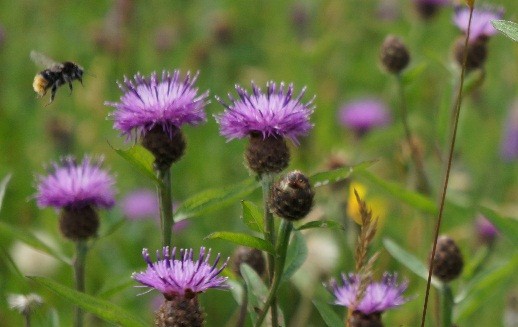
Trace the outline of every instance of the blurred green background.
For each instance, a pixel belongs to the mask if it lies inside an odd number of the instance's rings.
[[[331,155],[341,154],[349,165],[376,158],[380,160],[369,170],[382,178],[412,188],[412,165],[404,145],[403,130],[398,117],[396,80],[382,71],[378,62],[379,46],[387,34],[401,35],[412,53],[411,70],[420,71],[407,86],[410,123],[422,146],[427,172],[436,191],[442,181],[441,152],[445,148],[447,129],[440,108],[449,108],[458,69],[452,61],[451,44],[461,34],[452,23],[453,8],[442,8],[435,18],[425,21],[418,16],[411,1],[384,0],[276,1],[71,1],[0,1],[0,177],[12,174],[0,215],[2,221],[31,232],[71,257],[74,246],[59,234],[55,210],[38,210],[33,199],[36,174],[44,174],[46,165],[64,155],[105,155],[105,164],[117,177],[118,199],[138,188],[152,188],[153,184],[131,167],[109,147],[129,147],[112,127],[104,101],[117,101],[121,95],[115,82],[138,72],[145,74],[164,70],[201,71],[197,86],[201,91],[210,90],[211,102],[207,107],[207,124],[183,128],[189,143],[184,158],[173,167],[173,195],[180,202],[203,190],[234,184],[248,177],[242,154],[247,140],[225,142],[212,115],[223,110],[212,95],[225,96],[237,83],[249,89],[251,79],[261,86],[268,80],[294,82],[297,92],[307,85],[306,101],[316,94],[316,110],[311,119],[315,127],[298,148],[293,147],[291,167],[312,173],[325,169]],[[481,86],[464,100],[449,197],[468,206],[484,202],[516,218],[518,193],[516,163],[504,163],[499,155],[504,123],[517,91],[518,45],[499,34],[490,39],[486,76]],[[151,322],[153,293],[140,296],[129,279],[132,271],[144,269],[141,248],[157,249],[160,245],[160,233],[154,221],[129,221],[111,235],[98,239],[87,261],[87,289],[90,294],[99,294]],[[34,326],[49,326],[58,319],[63,327],[71,325],[73,305],[16,273],[16,265],[23,275],[45,275],[72,287],[72,268],[28,252],[13,235],[0,233],[0,314],[2,326],[21,326],[21,316],[7,307],[7,294],[37,292],[43,296],[45,303],[34,315]],[[384,315],[385,326],[416,326],[419,321],[426,283],[401,266],[383,248],[382,237],[390,237],[425,261],[431,244],[432,218],[398,202],[396,198],[363,181],[367,188],[367,200],[380,199],[387,215],[372,250],[383,250],[377,265],[379,273],[386,269],[395,270],[410,280],[409,296],[416,295],[413,301]],[[42,69],[29,61],[30,50],[41,51],[57,61],[73,60],[85,68],[84,87],[75,82],[71,96],[66,86],[58,90],[55,102],[45,108],[48,98],[37,99],[31,86],[34,75]],[[368,95],[381,98],[393,109],[393,125],[359,139],[337,123],[337,111],[343,102]],[[187,227],[177,234],[175,244],[180,247],[208,246],[228,257],[234,246],[221,241],[203,239],[209,232],[220,230],[244,230],[238,201],[225,208],[193,219]],[[517,290],[517,277],[501,279],[489,294],[479,295],[483,304],[458,321],[461,326],[495,326],[495,317],[503,317],[507,297]],[[211,291],[200,296],[207,315],[207,326],[231,325],[237,307],[230,292]],[[355,266],[343,231],[318,231],[331,238],[340,253],[332,269],[312,282],[320,297],[325,292],[321,282]],[[468,259],[481,248],[473,232],[473,220],[447,218],[443,230],[455,238]],[[328,219],[339,219],[332,201],[347,198],[347,189],[318,188],[316,212]],[[303,288],[288,284],[280,301],[287,317],[293,317],[308,305]],[[506,262],[516,250],[503,238],[487,265],[487,270]],[[103,214],[102,234],[123,217],[119,206]],[[492,4],[506,8],[506,19],[517,21],[518,4],[513,0],[502,0]],[[324,326],[320,316],[309,303],[307,326]],[[436,297],[432,291],[432,308],[429,312],[428,326],[436,326]],[[87,326],[110,325],[90,316]],[[247,198],[260,204],[259,192]],[[125,286],[110,294],[102,293],[119,285]],[[454,285],[456,289],[467,283],[461,280]]]

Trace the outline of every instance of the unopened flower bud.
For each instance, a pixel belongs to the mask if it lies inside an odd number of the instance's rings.
[[[250,141],[245,153],[245,158],[248,166],[251,170],[260,175],[267,173],[279,173],[289,165],[290,155],[289,149],[284,138],[280,136],[270,136],[264,137],[258,133],[252,133],[250,136]]]
[[[457,278],[461,274],[463,267],[463,258],[460,250],[453,239],[445,235],[443,235],[438,238],[436,251],[433,260],[433,269],[432,274],[444,282],[449,282]]]
[[[198,301],[198,297],[188,298],[181,295],[170,300],[166,300],[162,305],[159,310],[155,312],[155,326],[160,327],[199,327],[203,326],[204,320],[204,315]]]
[[[269,202],[270,209],[278,216],[288,220],[295,221],[304,218],[309,212],[313,204],[314,193],[306,176],[299,171],[292,171],[274,184],[270,193]]]
[[[394,74],[398,74],[408,65],[410,60],[410,56],[409,52],[407,48],[400,38],[392,35],[388,35],[385,39],[381,47],[380,59],[383,66],[387,71]]]
[[[232,257],[232,266],[233,270],[236,275],[241,276],[240,269],[241,265],[244,263],[248,265],[261,277],[265,271],[266,263],[262,251],[254,248],[250,248],[245,246],[240,246],[236,248]]]
[[[487,38],[482,38],[477,39],[472,42],[468,43],[467,50],[466,66],[466,70],[468,71],[484,67],[487,57]],[[454,46],[454,56],[457,63],[462,66],[464,62],[464,58],[466,54],[465,37],[461,36],[455,41]]]
[[[161,170],[167,169],[175,162],[183,156],[186,144],[182,131],[177,128],[171,133],[171,137],[164,131],[163,127],[157,125],[145,134],[142,140],[142,145],[154,155],[156,167]]]

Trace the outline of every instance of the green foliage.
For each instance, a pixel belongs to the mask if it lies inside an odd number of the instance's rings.
[[[328,327],[343,327],[344,323],[344,322],[335,312],[330,309],[329,305],[322,302],[318,300],[313,300],[313,303],[322,317],[324,321]]]
[[[495,20],[491,22],[494,27],[510,38],[516,42],[518,42],[518,24],[510,21],[500,20]]]
[[[262,239],[242,233],[228,232],[222,231],[220,232],[216,232],[212,233],[205,238],[208,239],[220,239],[232,242],[233,243],[246,246],[268,252],[274,255],[275,251],[272,244]]]

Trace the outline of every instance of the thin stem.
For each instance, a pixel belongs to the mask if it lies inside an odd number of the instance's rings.
[[[31,325],[31,320],[30,315],[31,317],[30,313],[24,313],[23,315],[25,319],[24,320],[24,326],[26,327],[30,327]]]
[[[75,278],[76,290],[80,292],[85,292],[85,270],[86,256],[88,251],[87,240],[80,240],[76,242],[76,256],[73,265]],[[74,327],[82,327],[84,322],[84,311],[80,307],[76,307],[75,312],[75,318]]]
[[[273,215],[269,208],[268,202],[270,191],[274,182],[275,174],[262,174],[261,179],[263,200],[264,220],[264,224],[265,230],[264,234],[265,240],[269,242],[273,245],[275,245],[275,227]],[[272,285],[275,271],[275,259],[274,255],[267,253],[266,261],[267,265],[268,277],[269,285]],[[274,298],[273,301],[272,311],[271,315],[272,319],[272,327],[277,325],[278,318],[276,298]]]
[[[452,317],[454,302],[453,294],[451,288],[448,284],[443,284],[442,293],[441,291],[442,303],[442,326],[445,327],[451,327],[452,325]]]
[[[157,185],[157,192],[159,200],[160,212],[161,225],[162,231],[162,246],[172,246],[172,229],[174,224],[173,213],[172,199],[171,180],[171,172],[169,167],[164,169],[157,169],[157,176],[161,183]]]
[[[417,190],[427,195],[431,194],[431,188],[427,177],[424,169],[424,165],[417,148],[412,138],[412,135],[408,121],[408,117],[406,100],[404,92],[404,87],[400,73],[397,76],[398,91],[399,93],[400,102],[401,118],[404,129],[406,140],[410,149],[411,157],[414,163],[416,171],[417,185]]]
[[[465,43],[465,49],[459,87],[456,100],[453,130],[451,140],[448,156],[442,191],[441,194],[439,206],[439,210],[434,235],[434,242],[431,255],[430,257],[427,284],[421,322],[421,327],[424,327],[426,319],[427,306],[429,297],[432,273],[434,264],[433,259],[435,256],[437,244],[444,208],[446,193],[447,191],[455,144],[462,99],[462,93],[466,68],[468,43],[470,34],[472,18],[474,6],[472,5],[470,9],[468,26]]]
[[[239,312],[238,321],[237,319],[236,327],[241,327],[245,326],[245,321],[247,316],[248,298],[248,288],[246,284],[245,284],[243,288],[243,292],[242,297],[241,304]]]
[[[290,237],[291,232],[293,228],[293,224],[287,220],[283,219],[281,224],[279,233],[280,235],[276,248],[276,253],[275,272],[274,276],[268,297],[254,327],[260,327],[265,318],[268,311],[271,306],[273,312],[273,305],[275,301],[278,289],[281,283],[286,257],[287,249]],[[278,327],[277,321],[274,322],[273,327]]]

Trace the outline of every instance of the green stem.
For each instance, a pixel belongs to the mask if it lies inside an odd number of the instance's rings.
[[[170,168],[166,168],[162,170],[157,168],[157,176],[161,183],[157,185],[157,192],[159,200],[160,212],[160,216],[162,232],[162,246],[172,246],[172,229],[174,224],[173,213],[172,199],[171,180],[171,173]]]
[[[417,190],[427,195],[431,194],[431,188],[427,177],[424,169],[424,165],[417,148],[415,144],[412,139],[412,135],[408,121],[408,117],[406,101],[402,79],[400,74],[397,75],[397,80],[400,102],[401,117],[406,139],[410,150],[411,156],[415,166],[416,171],[417,185]]]
[[[76,289],[80,292],[85,292],[85,270],[86,256],[88,251],[87,240],[80,240],[76,242],[76,256],[73,264],[75,279]],[[84,322],[84,311],[80,307],[76,307],[75,312],[75,318],[74,327],[82,327]]]
[[[465,51],[464,55],[459,87],[455,103],[455,111],[453,128],[444,177],[443,186],[440,199],[438,216],[437,218],[434,235],[434,241],[431,255],[430,255],[428,276],[426,290],[421,322],[421,327],[424,327],[426,319],[427,306],[428,302],[431,284],[431,280],[434,263],[432,259],[435,257],[437,243],[444,210],[445,199],[448,187],[450,172],[453,159],[453,154],[454,150],[462,101],[462,94],[466,70],[467,55],[468,43],[470,35],[473,12],[474,7],[473,5],[469,7],[470,11],[469,15],[468,26],[465,42]]]
[[[23,315],[25,319],[24,320],[24,324],[25,322],[24,326],[26,327],[30,327],[31,325],[30,313],[24,313]]]
[[[275,270],[273,279],[268,297],[254,327],[260,327],[265,318],[268,311],[271,306],[273,312],[273,306],[275,303],[277,292],[281,283],[282,278],[286,259],[286,255],[290,237],[291,232],[293,228],[293,225],[290,221],[283,219],[280,227],[279,234],[280,236],[277,244],[275,254],[276,252]],[[277,327],[278,325],[276,320],[272,327]]]
[[[269,242],[274,246],[276,241],[275,238],[275,227],[273,214],[271,212],[268,204],[270,191],[274,182],[275,174],[263,174],[261,177],[262,192],[263,198],[264,220],[264,224],[265,230],[264,234],[265,240]],[[272,285],[275,271],[275,258],[273,254],[267,253],[266,261],[267,265],[268,277],[269,285]],[[277,309],[276,299],[273,299],[274,303],[273,304],[271,316],[272,318],[272,326],[276,326],[278,320],[277,319],[278,314]]]
[[[443,286],[441,294],[442,296],[442,326],[445,327],[451,327],[452,325],[452,318],[454,303],[454,299],[453,294],[451,288],[448,283],[447,285],[446,282]]]

